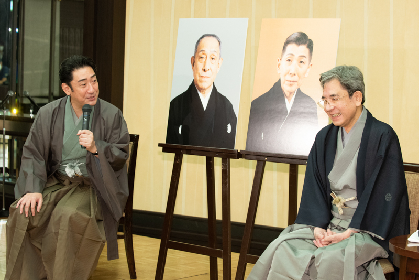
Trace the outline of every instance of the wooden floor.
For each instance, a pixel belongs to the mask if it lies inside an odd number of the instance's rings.
[[[197,280],[210,279],[209,272],[209,257],[195,254],[169,250],[165,270],[164,279],[171,280],[180,279]],[[159,239],[155,239],[142,236],[134,235],[134,241],[135,259],[136,263],[137,279],[154,279],[157,263],[160,241]],[[108,262],[106,259],[106,245],[99,260],[98,265],[90,280],[126,280],[130,279],[126,260],[123,240],[118,240],[120,259]],[[6,249],[6,219],[0,220],[0,279],[4,279],[6,263],[5,257]],[[234,279],[238,260],[238,253],[232,253],[232,279]],[[222,259],[218,259],[219,279],[223,279],[222,274]],[[246,271],[246,277],[249,273],[253,265],[249,264]]]

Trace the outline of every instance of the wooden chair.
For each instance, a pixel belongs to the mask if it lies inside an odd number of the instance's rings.
[[[118,233],[118,239],[124,239],[126,254],[130,277],[132,279],[137,279],[135,266],[135,262],[133,244],[132,224],[133,202],[134,185],[137,153],[139,136],[140,135],[130,134],[129,155],[127,160],[128,174],[128,179],[129,195],[126,204],[123,216],[119,222],[123,227],[123,233]]]
[[[417,202],[419,199],[419,164],[404,163],[404,167],[409,199],[409,206],[411,211],[410,222],[410,232],[412,233],[419,229],[419,205]],[[379,262],[383,269],[383,271],[387,280],[394,279],[394,268],[392,264],[386,259],[380,259]]]

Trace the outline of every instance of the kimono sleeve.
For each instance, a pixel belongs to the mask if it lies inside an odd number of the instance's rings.
[[[50,137],[50,125],[44,125],[51,123],[51,111],[43,107],[39,111],[31,128],[23,148],[23,152],[21,160],[21,170],[15,188],[15,197],[18,198],[27,193],[41,193],[45,186],[47,179],[47,161],[49,157]]]
[[[122,214],[128,195],[127,173],[126,162],[128,158],[129,146],[129,135],[126,123],[119,109],[109,123],[103,123],[100,125],[106,125],[107,132],[101,137],[97,136],[102,139],[95,140],[99,159],[98,166],[93,155],[89,154],[85,163],[91,167],[92,180],[108,208],[115,221],[118,221]]]
[[[295,223],[309,225],[326,229],[331,219],[330,204],[330,199],[328,193],[328,182],[325,173],[325,162],[324,160],[325,156],[324,143],[325,139],[322,137],[323,133],[319,133],[309,155],[307,164],[302,195],[299,211]]]
[[[106,134],[105,139],[101,140],[95,140],[95,142],[99,156],[100,162],[106,161],[113,171],[117,171],[123,168],[128,158],[129,146],[129,135],[126,123],[120,111],[114,117],[112,124],[106,124],[110,132]]]

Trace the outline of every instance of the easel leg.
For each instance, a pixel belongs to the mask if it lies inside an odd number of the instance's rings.
[[[230,158],[223,158],[222,161],[222,207],[223,229],[223,279],[227,280],[231,279],[231,225],[230,218],[231,220],[230,211]]]
[[[264,171],[266,165],[266,161],[262,161],[258,160],[255,172],[250,200],[249,203],[248,212],[242,241],[240,254],[237,269],[236,276],[235,280],[243,280],[245,275],[246,267],[247,263],[246,258],[249,251],[252,233],[253,228],[255,221],[262,182]]]
[[[296,164],[290,164],[289,181],[289,208],[288,225],[290,225],[294,223],[296,219],[297,215],[297,198],[298,178],[298,165]]]
[[[207,188],[207,199],[208,215],[209,247],[216,249],[216,220],[215,187],[214,162],[214,157],[206,156],[206,166]],[[218,276],[217,257],[210,257],[210,280],[217,280]]]
[[[178,188],[181,169],[183,154],[177,153],[175,155],[173,166],[170,186],[168,199],[166,211],[162,232],[160,248],[158,262],[157,266],[155,280],[163,280],[164,269],[166,261],[168,248],[168,243],[170,235],[171,227]]]

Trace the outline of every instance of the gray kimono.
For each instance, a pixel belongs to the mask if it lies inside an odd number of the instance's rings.
[[[126,123],[120,110],[108,102],[98,99],[94,109],[91,131],[93,132],[99,159],[98,164],[94,155],[87,153],[86,158],[86,169],[101,206],[108,249],[108,260],[118,259],[117,232],[118,222],[122,215],[128,194],[128,185],[126,161],[128,157],[129,141],[129,135]],[[15,187],[15,195],[17,199],[29,192],[42,192],[49,178],[59,169],[62,160],[65,108],[68,96],[52,102],[40,108],[23,149],[21,172]]]

